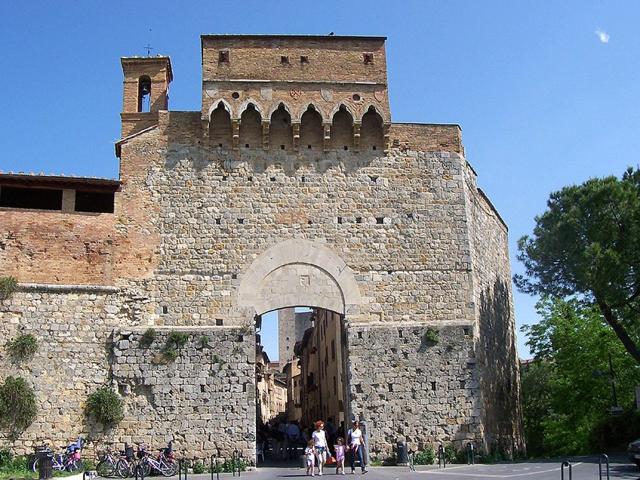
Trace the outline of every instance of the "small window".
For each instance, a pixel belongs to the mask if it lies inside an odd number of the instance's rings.
[[[337,222],[338,224],[342,224],[343,219],[341,218],[343,217],[337,217]]]
[[[300,56],[300,63],[303,64],[308,64],[309,62],[309,60],[308,56],[304,55],[302,56]]]
[[[221,218],[216,218],[215,220],[215,224],[218,225],[222,224],[221,223]]]
[[[283,65],[288,65],[289,63],[289,57],[284,55],[280,57],[280,63]]]
[[[162,306],[162,312],[163,314],[167,314],[168,312],[168,306]]]
[[[384,224],[384,217],[376,217],[376,224]]]
[[[13,187],[2,187],[0,190],[0,207],[35,209],[52,210],[62,210],[62,190]]]
[[[243,218],[239,218],[237,219],[239,224],[244,224],[244,220]]]
[[[103,213],[114,213],[114,194],[112,193],[91,192],[76,190],[75,205],[75,211],[80,212]]]
[[[366,52],[368,53],[363,53],[363,60],[365,65],[368,65],[373,64],[374,58],[374,57],[373,53],[370,53]]]
[[[223,319],[216,319],[215,322],[216,326],[223,326]]]
[[[361,224],[362,222],[362,217],[356,217],[356,223]]]
[[[219,63],[229,63],[229,50],[220,50],[218,59]]]
[[[240,95],[240,93],[236,91],[232,93],[232,98],[235,99],[239,99]]]

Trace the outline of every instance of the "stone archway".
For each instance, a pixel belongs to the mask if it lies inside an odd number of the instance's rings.
[[[255,259],[243,276],[239,289],[238,305],[242,308],[251,308],[258,314],[282,308],[303,305],[321,308],[337,312],[343,315],[359,314],[361,297],[357,283],[351,270],[341,258],[323,244],[301,239],[289,239],[281,242],[271,247]]]

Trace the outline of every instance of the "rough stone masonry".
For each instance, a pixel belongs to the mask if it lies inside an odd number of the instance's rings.
[[[458,125],[392,123],[388,101],[384,37],[204,35],[202,39],[202,108],[192,112],[168,111],[168,89],[173,76],[169,57],[123,57],[124,86],[121,140],[115,145],[121,172],[118,181],[23,175],[0,175],[0,198],[19,198],[0,204],[0,274],[18,278],[20,288],[0,305],[0,376],[25,376],[38,397],[38,419],[15,440],[0,432],[0,446],[26,453],[43,440],[57,446],[82,433],[98,443],[145,442],[156,447],[173,438],[178,450],[193,457],[229,456],[236,447],[246,458],[255,459],[255,316],[275,309],[297,306],[325,308],[344,315],[348,413],[367,419],[372,457],[391,456],[396,440],[404,439],[415,449],[450,441],[458,448],[473,440],[481,450],[523,448],[517,360],[506,225],[476,183],[476,174],[465,157]],[[125,420],[110,429],[85,418],[86,396],[106,384],[124,398]],[[39,350],[29,362],[15,363],[7,354],[6,343],[20,333],[31,333],[39,340]],[[174,361],[159,361],[160,347],[173,330],[187,334],[188,340]],[[60,192],[61,208],[19,202],[21,193],[44,202],[43,190]],[[149,327],[157,329],[155,343],[145,348],[139,340]],[[82,205],[90,199],[113,202],[105,208]]]

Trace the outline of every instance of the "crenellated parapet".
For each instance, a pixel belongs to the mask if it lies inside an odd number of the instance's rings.
[[[204,133],[212,146],[226,149],[261,148],[265,150],[315,150],[319,151],[340,150],[387,150],[389,146],[388,132],[391,121],[388,101],[384,37],[288,36],[262,36],[206,35],[202,38],[203,79],[202,84],[202,121]],[[259,124],[262,130],[258,140]]]

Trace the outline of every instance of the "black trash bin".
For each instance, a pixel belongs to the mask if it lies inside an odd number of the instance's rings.
[[[397,444],[397,465],[407,466],[409,464],[408,451],[406,442],[398,441]]]
[[[48,479],[53,477],[53,455],[49,449],[38,449],[36,452],[36,458],[38,469],[39,479],[42,480]]]

